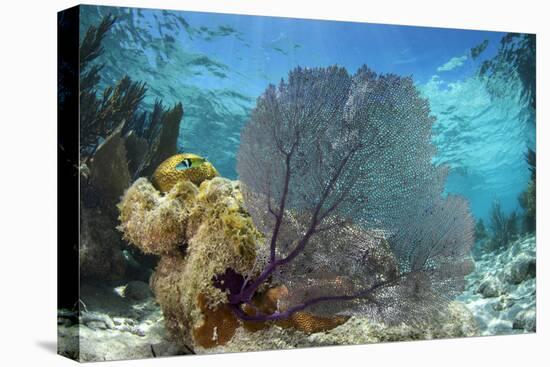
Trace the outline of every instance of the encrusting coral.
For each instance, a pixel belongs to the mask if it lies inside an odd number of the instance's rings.
[[[345,316],[335,316],[327,317],[317,316],[308,312],[300,311],[291,315],[288,319],[278,320],[273,323],[261,321],[243,321],[244,329],[251,331],[256,331],[268,328],[273,324],[283,328],[293,328],[307,334],[309,334],[326,331],[334,328],[346,322],[350,318]],[[245,307],[245,311],[248,315],[253,316],[259,312],[265,314],[271,314],[281,309],[281,302],[290,295],[287,286],[281,285],[269,289],[256,297],[252,302],[256,310],[249,305]]]

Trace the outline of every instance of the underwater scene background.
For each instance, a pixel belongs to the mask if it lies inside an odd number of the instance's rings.
[[[84,360],[120,359],[207,352],[234,351],[433,338],[534,332],[536,328],[535,305],[535,186],[536,169],[535,36],[526,34],[221,14],[146,9],[82,6],[80,10],[80,44],[84,44],[90,27],[99,27],[105,19],[113,21],[97,39],[89,66],[96,69],[87,80],[81,70],[81,114],[87,119],[87,112],[120,113],[108,109],[114,86],[126,77],[126,100],[119,105],[131,111],[125,118],[131,119],[140,138],[126,139],[128,174],[116,182],[103,178],[111,172],[95,163],[117,155],[117,148],[99,149],[130,131],[112,129],[104,137],[98,130],[81,149],[82,232],[81,255],[81,303],[75,308],[60,308],[60,353]],[[233,319],[219,309],[209,314],[207,301],[200,302],[205,324],[188,336],[179,328],[189,320],[173,315],[182,305],[161,291],[159,276],[150,278],[155,268],[157,275],[184,261],[177,256],[163,258],[162,234],[148,244],[138,235],[128,235],[133,220],[125,220],[125,211],[147,188],[136,179],[154,174],[166,137],[151,126],[176,126],[166,131],[176,135],[174,153],[193,153],[209,161],[221,177],[240,181],[237,165],[242,133],[268,84],[278,85],[294,68],[325,68],[336,64],[352,75],[365,64],[376,73],[409,77],[434,116],[430,139],[437,150],[431,158],[432,165],[449,167],[442,196],[466,198],[473,222],[472,268],[467,271],[463,291],[456,296],[449,313],[423,324],[413,316],[400,326],[384,325],[384,317],[368,324],[356,317],[339,319],[325,310],[316,318],[296,321],[261,331],[253,337],[239,330],[222,343],[225,325]],[[217,343],[203,336],[203,330],[214,326]],[[138,163],[130,158],[142,143],[146,147]],[[157,228],[172,231],[170,218],[164,216]],[[236,279],[229,271],[216,279],[227,284]],[[238,187],[224,187],[230,197],[238,198]],[[308,336],[287,335],[286,328],[294,328]],[[265,339],[253,348],[249,340]],[[211,195],[201,187],[199,197]],[[238,262],[230,270],[241,269],[244,265]],[[456,203],[455,211],[459,214],[464,208]],[[128,243],[143,243],[138,250]],[[150,196],[153,203],[164,200]]]
[[[513,71],[517,67],[510,58],[496,59],[494,68],[504,72],[488,75],[478,75],[484,61],[495,59],[506,33],[309,20],[156,10],[83,7],[81,34],[91,25],[99,24],[103,15],[114,14],[119,19],[104,42],[104,52],[97,61],[104,65],[100,87],[105,87],[127,75],[138,81],[146,82],[149,89],[144,101],[150,106],[157,97],[169,104],[185,101],[185,121],[182,125],[178,142],[181,149],[202,155],[213,161],[223,177],[237,178],[236,159],[241,129],[246,122],[256,100],[270,82],[276,84],[296,66],[325,66],[337,64],[353,72],[364,63],[377,72],[412,75],[417,86],[429,101],[432,112],[437,117],[434,139],[438,147],[437,163],[447,163],[453,168],[447,186],[448,191],[463,194],[470,199],[474,216],[487,219],[491,203],[498,198],[505,213],[520,209],[517,198],[529,181],[529,168],[523,154],[535,145],[535,115],[530,105],[534,89],[532,69]],[[479,45],[480,55],[471,53]]]

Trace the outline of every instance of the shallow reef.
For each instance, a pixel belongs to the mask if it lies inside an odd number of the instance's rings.
[[[201,353],[347,344],[359,344],[376,342],[470,336],[478,334],[476,324],[470,312],[459,303],[451,303],[429,321],[388,326],[364,316],[346,317],[342,316],[322,317],[299,311],[287,319],[274,322],[261,322],[243,321],[237,318],[228,304],[228,293],[217,286],[215,279],[231,270],[254,278],[258,273],[259,259],[266,246],[264,237],[256,228],[244,206],[239,182],[219,177],[203,181],[198,187],[188,180],[180,181],[164,194],[159,191],[145,178],[138,179],[126,192],[119,206],[121,223],[119,227],[125,238],[143,251],[161,256],[151,282],[156,300],[160,304],[169,338],[177,345]],[[266,284],[254,299],[254,304],[261,312],[273,313],[287,296],[288,290],[283,286],[268,288]]]
[[[534,235],[528,235],[511,243],[505,251],[497,254],[493,253],[483,254],[476,262],[476,270],[467,277],[467,289],[458,299],[466,304],[476,318],[482,335],[496,335],[527,332],[536,332],[536,244]]]
[[[58,311],[59,352],[84,362],[187,354],[253,351],[335,345],[346,345],[529,332],[536,331],[536,297],[535,220],[536,216],[535,151],[525,153],[533,178],[519,200],[525,214],[522,231],[515,212],[507,216],[496,202],[489,221],[475,223],[466,198],[444,194],[450,167],[435,164],[434,114],[412,77],[376,73],[364,64],[354,75],[341,66],[295,68],[277,85],[269,85],[246,116],[248,122],[241,134],[237,168],[239,181],[224,178],[206,158],[177,149],[184,108],[180,102],[166,108],[161,100],[146,100],[147,85],[128,76],[115,79],[101,75],[101,43],[118,19],[108,16],[81,36],[80,55],[81,162],[75,162],[81,185],[80,299]],[[531,46],[535,38],[507,35],[495,61],[484,63],[480,74],[496,92],[499,84],[490,81],[516,72],[499,68],[500,61],[513,57],[516,49]],[[521,78],[534,108],[534,83],[521,73]],[[227,153],[213,137],[226,130],[220,125],[206,137],[221,152]],[[211,120],[215,101],[204,98],[204,109],[199,112]],[[185,149],[208,129],[202,127],[186,138]],[[476,59],[487,46],[486,41],[470,51]],[[236,130],[230,113],[222,123]],[[531,53],[520,64],[529,65],[535,58]],[[186,99],[186,108],[196,108],[196,101]],[[215,159],[222,174],[228,168]],[[479,246],[471,252],[475,234]]]
[[[449,316],[448,302],[462,291],[464,275],[471,271],[470,248],[473,242],[473,222],[467,201],[455,195],[440,198],[448,169],[433,165],[431,158],[435,151],[430,139],[433,122],[427,101],[421,98],[411,79],[390,75],[378,75],[364,65],[352,76],[343,68],[333,66],[326,68],[297,68],[289,73],[288,82],[268,87],[252,113],[251,121],[243,131],[238,169],[241,182],[217,177],[217,171],[203,158],[187,153],[168,158],[156,168],[151,182],[145,177],[138,178],[125,193],[119,205],[119,228],[125,239],[143,252],[160,258],[150,284],[166,318],[166,326],[174,341],[193,350],[209,349],[228,345],[239,332],[263,332],[280,328],[290,335],[310,335],[329,331],[347,324],[352,316],[391,327],[406,325],[416,333]],[[383,124],[388,113],[401,123]],[[290,118],[296,109],[302,111],[299,118]],[[379,170],[382,163],[391,168]]]

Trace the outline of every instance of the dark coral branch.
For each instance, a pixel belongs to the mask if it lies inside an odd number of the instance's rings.
[[[270,261],[268,265],[256,280],[244,289],[239,297],[241,302],[249,302],[254,294],[264,281],[280,266],[293,260],[304,248],[308,243],[311,237],[320,223],[319,218],[319,213],[321,209],[351,156],[359,149],[359,146],[353,148],[344,158],[336,171],[324,190],[315,210],[311,220],[310,225],[307,231],[291,253],[285,257],[277,260],[275,255],[278,232],[284,212],[284,207],[286,200],[286,195],[288,191],[288,183],[290,179],[290,158],[295,146],[294,144],[291,150],[286,157],[286,161],[287,169],[285,179],[285,185],[279,209],[280,216],[278,216],[270,246]]]
[[[89,63],[101,55],[103,51],[102,42],[107,33],[117,20],[115,16],[109,15],[102,19],[102,21],[98,27],[92,26],[88,29],[80,47],[80,70],[84,70]]]
[[[525,154],[525,159],[528,164],[530,172],[531,172],[531,180],[535,181],[536,179],[536,154],[534,150],[530,148],[529,148]]]
[[[290,179],[290,169],[291,151],[285,158],[285,172],[283,192],[281,198],[276,216],[276,221],[274,227],[270,244],[270,262],[275,262],[276,258],[276,249],[277,239],[280,227],[283,219],[286,202],[288,191]]]
[[[390,280],[379,283],[369,288],[353,294],[349,295],[326,296],[311,298],[297,305],[291,307],[283,311],[277,311],[271,314],[261,314],[257,312],[254,315],[250,315],[243,311],[241,307],[243,303],[237,304],[231,304],[231,308],[239,318],[245,321],[274,321],[287,319],[294,314],[301,311],[323,302],[350,301],[360,298],[364,298],[370,296],[377,290],[395,284],[409,274],[405,274]],[[252,305],[248,301],[243,304]]]

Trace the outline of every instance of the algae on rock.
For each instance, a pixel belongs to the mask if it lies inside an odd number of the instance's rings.
[[[220,325],[208,324],[208,317],[218,317],[227,301],[227,294],[213,284],[213,278],[231,268],[242,274],[252,274],[256,258],[257,249],[263,242],[263,237],[255,228],[249,215],[244,209],[242,196],[238,182],[217,177],[203,182],[199,188],[189,181],[181,181],[163,196],[146,178],[139,179],[128,189],[119,205],[121,224],[119,228],[127,239],[143,251],[160,255],[160,260],[151,282],[152,288],[165,316],[167,329],[181,344],[195,347],[198,340],[213,340],[215,345],[230,340],[240,323],[231,323],[232,311],[227,311]]]

